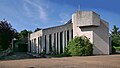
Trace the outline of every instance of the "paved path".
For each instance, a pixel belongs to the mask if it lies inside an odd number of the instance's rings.
[[[96,56],[80,57],[72,57],[56,58],[47,58],[31,59],[15,60],[4,61],[0,61],[0,68],[120,68],[120,55],[105,55],[103,56]]]

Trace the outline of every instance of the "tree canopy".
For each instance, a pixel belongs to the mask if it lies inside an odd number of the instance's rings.
[[[19,34],[19,39],[27,38],[28,37],[28,33],[32,33],[32,31],[29,31],[25,29],[26,30],[22,30]]]
[[[7,20],[3,20],[1,21],[0,22],[0,49],[4,50],[8,48],[11,44],[13,38],[17,37],[17,31],[13,28],[12,27],[10,23],[9,24]]]
[[[18,40],[22,42],[27,43],[28,39],[28,33],[32,33],[32,31],[29,31],[25,29],[23,30],[19,33],[19,37]]]

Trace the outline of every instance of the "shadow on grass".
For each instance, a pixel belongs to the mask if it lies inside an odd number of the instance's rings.
[[[0,57],[0,61],[4,61],[13,60],[17,60],[26,59],[35,58],[29,55],[28,56],[26,52],[16,52],[18,53],[13,53],[6,56],[4,56]]]
[[[17,52],[19,53],[14,53],[10,55],[2,57],[0,57],[0,61],[6,61],[15,60],[19,60],[30,59],[34,59],[47,58],[59,58],[68,57],[72,57],[70,56],[66,56],[61,54],[57,55],[46,55],[43,57],[34,57],[30,55],[29,55],[26,53],[21,53]]]
[[[4,57],[0,57],[0,61],[7,61],[14,60],[18,60],[31,59],[36,59],[49,58],[57,58],[70,57],[91,57],[89,56],[74,56],[61,54],[55,55],[45,55],[45,57],[38,57],[40,58],[34,57],[33,56],[26,54],[28,53],[22,52],[17,52],[19,53],[14,53]],[[93,56],[104,56],[102,55],[90,55]],[[116,53],[119,54],[120,54],[120,53]],[[113,55],[113,54],[112,53],[112,55]]]

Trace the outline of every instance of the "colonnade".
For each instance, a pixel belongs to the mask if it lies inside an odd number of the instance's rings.
[[[46,34],[42,36],[34,38],[34,39],[29,40],[29,41],[28,45],[29,43],[28,50],[29,52],[40,53],[44,51],[45,52],[47,53],[45,54],[54,53],[59,54],[63,53],[65,48],[67,45],[68,41],[72,39],[73,37],[73,30],[66,30],[64,31],[58,32],[50,34]]]

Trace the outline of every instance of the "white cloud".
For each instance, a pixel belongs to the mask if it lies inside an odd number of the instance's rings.
[[[39,13],[39,17],[42,21],[46,21],[47,19],[47,15],[45,10],[42,6],[35,3],[30,0],[25,0],[25,3],[27,3],[38,8]],[[26,9],[27,14],[31,16],[29,8],[28,9],[29,6],[24,5],[25,11]]]
[[[50,5],[48,4],[50,4],[49,0],[48,0],[46,6],[48,9]]]
[[[29,9],[26,5],[26,3],[23,4],[23,5],[26,12],[29,17],[31,17],[32,16]]]
[[[62,12],[64,13],[60,13],[59,16],[61,19],[60,21],[56,21],[62,23],[66,23],[70,18],[70,15],[66,13]]]
[[[47,20],[46,13],[45,13],[43,8],[39,8],[40,14],[40,19],[44,20],[45,22]]]

